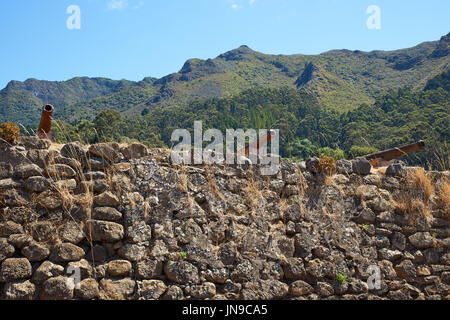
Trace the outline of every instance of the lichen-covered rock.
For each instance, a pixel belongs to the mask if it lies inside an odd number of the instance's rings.
[[[162,281],[158,280],[143,280],[138,289],[138,295],[139,299],[148,300],[156,300],[160,298],[165,292],[167,288],[166,284]]]
[[[136,277],[139,279],[152,279],[156,277],[161,275],[163,270],[163,263],[160,261],[153,259],[146,259],[140,261],[136,263],[135,270]]]
[[[195,284],[199,282],[199,278],[198,271],[197,267],[186,261],[170,261],[165,264],[164,269],[165,274],[169,280],[177,283],[184,284],[192,283]]]
[[[137,262],[143,259],[145,255],[146,251],[146,247],[144,245],[136,244],[125,244],[124,246],[120,247],[120,248],[117,253],[119,257],[135,262]]]
[[[216,287],[214,283],[208,282],[206,282],[200,285],[194,285],[189,287],[189,292],[191,296],[195,299],[201,299],[201,300],[205,299],[209,299],[213,298],[216,294]]]

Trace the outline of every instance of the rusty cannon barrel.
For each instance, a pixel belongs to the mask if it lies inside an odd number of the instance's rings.
[[[402,157],[421,150],[424,150],[425,146],[424,141],[420,140],[420,141],[410,144],[385,150],[380,152],[375,153],[363,156],[372,163],[372,166],[377,167],[382,166],[384,162],[388,162]]]
[[[38,137],[42,139],[49,139],[52,126],[52,120],[54,109],[53,105],[47,104],[43,106],[42,110],[42,114],[37,134]]]

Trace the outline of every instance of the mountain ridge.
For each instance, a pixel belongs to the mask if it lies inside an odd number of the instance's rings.
[[[316,95],[323,107],[340,111],[352,110],[363,103],[372,104],[378,96],[389,90],[407,86],[413,89],[423,89],[428,80],[449,69],[450,63],[449,45],[450,33],[435,41],[427,41],[410,48],[388,51],[376,50],[368,52],[356,50],[332,50],[316,55],[295,54],[291,55],[275,55],[258,52],[245,45],[221,54],[212,59],[188,59],[179,71],[158,79],[149,77],[137,82],[126,80],[112,80],[105,78],[79,77],[60,82],[30,79],[23,82],[11,81],[6,88],[0,91],[0,121],[12,121],[28,124],[36,123],[40,115],[39,108],[45,103],[51,103],[58,107],[54,117],[74,121],[86,118],[91,119],[102,110],[110,108],[121,112],[126,116],[134,116],[158,107],[164,108],[175,105],[184,105],[191,101],[231,96],[247,89],[258,87],[277,88],[286,86],[297,89],[304,89]],[[299,81],[302,75],[306,76],[308,66],[314,66],[313,81]]]

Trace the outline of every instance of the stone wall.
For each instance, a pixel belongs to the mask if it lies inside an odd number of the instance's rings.
[[[259,168],[254,166],[175,166],[171,164],[169,151],[158,149],[148,150],[140,144],[121,146],[115,143],[86,146],[74,143],[57,148],[45,140],[24,137],[18,146],[0,145],[0,299],[448,299],[450,286],[450,244],[448,195],[443,192],[448,184],[448,173],[424,172],[397,164],[390,167],[385,174],[371,169],[370,164],[362,159],[338,162],[336,174],[324,175],[317,159],[297,164],[283,161],[278,175],[266,177],[259,174]],[[372,275],[377,266],[381,273],[380,286],[372,287]],[[74,287],[78,274],[81,281]]]

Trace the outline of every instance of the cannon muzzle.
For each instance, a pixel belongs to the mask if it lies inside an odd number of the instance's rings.
[[[394,148],[371,154],[365,156],[363,157],[371,162],[373,167],[378,167],[384,162],[388,162],[402,157],[408,155],[417,151],[424,150],[425,146],[424,141],[420,140],[418,142]]]
[[[54,109],[53,105],[47,104],[43,106],[42,110],[42,114],[37,134],[38,137],[42,139],[49,139],[52,125],[52,120]]]

